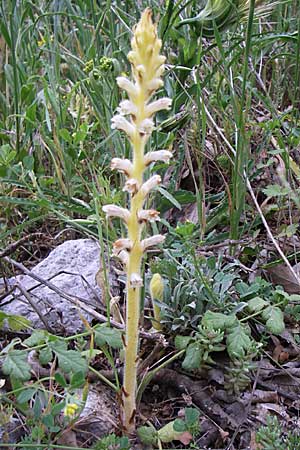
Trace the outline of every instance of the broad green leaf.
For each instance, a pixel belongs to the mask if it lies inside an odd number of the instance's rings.
[[[6,313],[2,311],[0,311],[0,328],[5,323],[7,323],[8,328],[13,331],[19,331],[27,329],[30,327],[31,323],[29,320],[22,316]]]
[[[98,346],[100,347],[106,344],[110,346],[115,349],[120,349],[123,347],[122,338],[122,334],[120,330],[114,328],[110,328],[106,326],[99,326],[95,328],[95,340]]]
[[[142,443],[146,445],[156,445],[157,441],[157,432],[153,427],[145,426],[141,426],[143,427],[139,427],[137,431],[138,436]]]
[[[235,324],[236,318],[233,314],[228,316],[224,314],[210,311],[207,311],[204,315],[201,322],[201,325],[211,330],[219,330],[223,331],[227,328],[229,328]]]
[[[188,345],[193,339],[191,336],[185,336],[177,335],[175,338],[175,345],[176,349],[181,350],[185,349]]]
[[[251,347],[251,340],[249,336],[245,327],[240,324],[231,329],[227,337],[226,341],[227,347],[227,351],[231,359],[243,358],[248,349]]]
[[[176,432],[180,432],[181,433],[185,431],[186,431],[187,427],[186,428],[186,423],[181,419],[175,419],[174,423],[173,424],[173,428]]]
[[[11,376],[19,380],[24,381],[28,381],[31,377],[30,370],[31,370],[30,366],[27,361],[27,352],[19,350],[10,350],[7,354],[2,366],[2,370],[4,374]]]
[[[200,414],[198,410],[196,408],[188,407],[190,408],[185,408],[185,420],[187,425],[192,425],[198,422]]]
[[[255,297],[248,301],[248,308],[250,312],[257,312],[261,310],[269,304],[268,302],[259,297]]]
[[[201,364],[202,358],[202,352],[200,344],[198,342],[194,342],[196,343],[189,344],[187,348],[184,360],[182,364],[182,367],[187,370],[190,370],[199,368]]]
[[[17,403],[22,404],[28,402],[33,396],[36,392],[37,391],[36,388],[26,388],[28,389],[24,389],[17,397]]]
[[[55,353],[58,359],[58,364],[61,369],[66,373],[71,373],[82,372],[86,373],[87,369],[87,364],[86,360],[82,357],[80,352],[76,350],[68,350],[66,344],[62,341],[54,343],[51,344],[51,350]]]
[[[30,337],[24,340],[24,344],[29,347],[31,347],[42,344],[44,343],[48,335],[47,331],[43,330],[35,330]]]
[[[283,313],[279,307],[274,306],[270,306],[264,310],[261,315],[264,321],[266,322],[266,326],[267,330],[274,334],[279,334],[283,332],[285,328],[284,317]]]

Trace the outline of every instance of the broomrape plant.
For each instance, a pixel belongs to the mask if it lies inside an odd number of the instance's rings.
[[[146,223],[159,220],[159,213],[152,209],[143,209],[146,199],[151,190],[161,183],[160,175],[154,175],[145,181],[144,173],[147,166],[158,161],[168,162],[172,155],[169,151],[165,150],[145,152],[145,147],[154,128],[153,116],[156,112],[171,108],[171,98],[161,98],[152,102],[153,94],[163,85],[162,76],[164,69],[165,56],[160,55],[161,41],[157,36],[157,29],[152,20],[152,14],[150,9],[146,9],[143,13],[139,22],[135,28],[131,43],[132,49],[128,54],[128,58],[131,64],[133,81],[123,77],[117,77],[118,86],[127,93],[128,99],[122,101],[117,109],[118,113],[112,118],[112,128],[125,132],[132,146],[132,162],[128,159],[113,158],[111,162],[111,168],[125,174],[127,179],[123,190],[129,193],[129,210],[112,204],[102,207],[107,217],[120,218],[125,223],[128,232],[126,238],[118,239],[113,245],[113,254],[121,259],[127,270],[126,329],[125,344],[125,360],[124,379],[122,389],[122,422],[125,429],[128,433],[133,432],[135,428],[137,373],[138,331],[140,312],[140,291],[143,284],[141,273],[141,264],[144,253],[150,248],[164,242],[164,236],[159,234],[142,239],[142,232]]]

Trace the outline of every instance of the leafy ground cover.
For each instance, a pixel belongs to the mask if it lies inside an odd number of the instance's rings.
[[[83,323],[83,332],[74,336],[56,335],[44,330],[32,330],[27,318],[0,312],[1,350],[1,394],[0,426],[18,417],[23,425],[19,440],[11,445],[3,434],[0,448],[67,448],[126,449],[133,448],[299,449],[299,310],[300,292],[299,271],[300,89],[300,8],[299,0],[255,4],[252,0],[243,3],[179,1],[45,1],[37,2],[5,0],[0,4],[0,179],[1,303],[7,294],[5,281],[15,270],[9,257],[30,269],[62,241],[84,237],[100,240],[102,272],[99,282],[106,300],[104,323]],[[162,162],[146,170],[161,176],[163,183],[150,196],[147,204],[160,212],[161,221],[149,225],[152,234],[164,233],[166,239],[159,249],[149,252],[143,267],[144,287],[142,293],[141,339],[139,353],[137,401],[137,436],[122,436],[118,417],[123,363],[124,272],[114,257],[110,263],[118,269],[120,296],[119,324],[111,304],[108,261],[113,242],[126,231],[122,222],[108,223],[101,208],[108,204],[127,206],[127,194],[122,190],[125,175],[110,171],[111,158],[131,158],[131,148],[124,135],[111,128],[111,120],[123,96],[115,77],[130,76],[129,51],[133,28],[145,7],[152,7],[167,64],[161,96],[172,98],[171,110],[157,113],[149,150],[169,150],[173,155],[170,165]],[[91,386],[98,379],[110,387],[115,408],[115,433],[102,437],[76,438],[76,429]],[[44,376],[34,376],[28,356],[35,352]],[[150,286],[153,274],[160,274],[161,289]],[[67,443],[60,438],[66,433],[73,437]]]

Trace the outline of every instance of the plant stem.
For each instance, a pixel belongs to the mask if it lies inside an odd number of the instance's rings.
[[[140,274],[143,252],[141,246],[141,238],[142,226],[138,220],[138,211],[143,207],[143,198],[139,192],[131,198],[130,218],[128,224],[128,237],[133,243],[133,247],[129,255],[127,279],[127,295],[126,318],[125,357],[125,361],[123,391],[123,424],[129,433],[134,431],[135,425],[134,419],[136,411],[137,368],[138,340],[138,333],[140,313],[140,287],[132,287],[130,284],[132,274]],[[134,164],[133,167],[133,177],[141,184],[143,180],[144,160],[144,149],[140,137],[137,137],[133,145]]]

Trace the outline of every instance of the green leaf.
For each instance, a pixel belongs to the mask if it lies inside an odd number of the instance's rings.
[[[52,352],[51,348],[47,346],[39,351],[39,360],[41,364],[41,365],[45,365],[49,363],[52,359]]]
[[[36,392],[37,391],[36,388],[26,388],[28,389],[24,389],[17,397],[17,403],[22,404],[26,403],[30,400],[31,400],[34,395]]]
[[[56,372],[54,377],[56,382],[62,386],[62,387],[66,388],[67,386],[67,382],[63,375],[61,373],[57,372]]]
[[[275,197],[284,196],[288,194],[289,194],[290,190],[289,188],[283,187],[279,185],[275,184],[276,185],[270,185],[262,190],[264,194],[268,197]]]
[[[243,358],[248,349],[251,347],[251,340],[244,326],[240,324],[231,329],[227,337],[226,341],[227,347],[227,351],[231,359]]]
[[[202,350],[200,345],[198,342],[194,342],[196,343],[189,344],[187,348],[184,360],[182,364],[182,367],[187,370],[190,370],[200,368],[200,367],[202,360]]]
[[[268,302],[259,297],[255,297],[248,301],[248,305],[247,306],[250,312],[253,313],[257,312],[261,310],[269,304]]]
[[[66,373],[71,373],[82,372],[86,373],[87,369],[87,364],[86,360],[82,357],[80,352],[76,350],[67,350],[66,344],[63,342],[58,342],[54,343],[51,343],[51,349],[56,355],[58,359],[58,364],[61,369]]]
[[[72,138],[69,132],[66,128],[63,128],[59,130],[59,136],[65,141],[69,143],[73,142],[72,141]]]
[[[54,426],[54,417],[50,414],[48,414],[42,417],[42,422],[46,427],[51,428]]]
[[[157,189],[163,197],[164,197],[174,206],[178,209],[180,210],[182,209],[180,204],[168,191],[161,187],[158,187]]]
[[[142,443],[146,445],[156,445],[157,441],[157,432],[153,427],[143,426],[141,427],[139,427],[137,431],[138,436]]]
[[[95,328],[95,340],[98,346],[101,347],[106,344],[110,346],[115,349],[121,349],[123,346],[122,338],[122,334],[120,330],[114,328],[110,328],[106,326],[99,326]]]
[[[11,314],[0,311],[0,326],[3,326],[3,322],[7,322],[8,328],[13,331],[19,331],[29,329],[27,328],[31,326],[31,322],[29,320],[22,316],[16,315]]]
[[[40,345],[44,343],[47,337],[48,333],[44,330],[35,330],[33,332],[29,338],[25,339],[23,343],[27,346],[30,347],[37,346],[35,345]]]
[[[77,372],[72,375],[70,383],[70,388],[72,389],[76,389],[82,387],[83,384],[84,386],[85,380],[85,373],[81,372]]]
[[[280,308],[279,308],[275,306],[270,306],[264,310],[261,315],[263,320],[266,321],[266,327],[268,331],[274,334],[279,334],[283,332],[285,328],[284,317],[283,313]]]
[[[10,376],[22,381],[28,381],[31,377],[30,369],[31,370],[30,366],[27,361],[27,352],[19,350],[12,350],[8,352],[8,353],[3,363],[2,368],[3,373]]]
[[[200,414],[198,410],[195,408],[185,408],[185,419],[186,423],[188,426],[198,423],[199,418]]]
[[[175,348],[179,350],[181,350],[185,349],[188,345],[193,339],[191,336],[185,336],[177,335],[175,338]]]
[[[229,328],[234,325],[236,319],[235,315],[230,315],[228,316],[224,314],[210,311],[207,311],[204,315],[201,322],[201,325],[211,330],[219,330],[223,331],[227,328]]]
[[[185,431],[186,431],[187,428],[185,422],[181,419],[175,419],[174,423],[173,424],[173,428],[176,432],[180,432],[181,433]]]

